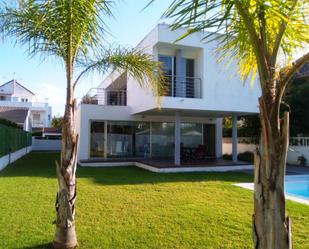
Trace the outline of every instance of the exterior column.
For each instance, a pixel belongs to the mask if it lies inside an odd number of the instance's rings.
[[[107,159],[107,131],[108,127],[107,122],[106,120],[104,123],[104,159]]]
[[[185,97],[186,90],[185,87],[185,83],[186,69],[184,61],[182,57],[182,51],[180,50],[176,50],[176,63],[175,74],[176,78],[175,83],[176,84],[175,89],[176,87],[174,95],[177,97]]]
[[[175,143],[174,150],[174,161],[175,165],[180,165],[181,161],[181,134],[180,119],[180,115],[181,114],[177,113],[175,115],[175,132],[174,139]]]
[[[152,158],[152,122],[150,122],[150,131],[149,146],[149,158]]]
[[[237,161],[237,157],[238,153],[237,149],[238,143],[237,126],[237,116],[235,113],[232,117],[232,160],[235,164]]]

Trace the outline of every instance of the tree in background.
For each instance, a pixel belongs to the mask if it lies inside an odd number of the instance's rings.
[[[308,99],[309,93],[309,78],[296,78],[292,80],[292,81],[287,91],[285,98],[284,98],[286,103],[289,107],[291,111],[291,127],[290,131],[292,136],[296,136],[300,134],[303,136],[309,136],[309,97]]]
[[[51,123],[52,127],[57,128],[62,128],[63,118],[62,116],[54,116],[51,121]]]
[[[258,138],[260,137],[261,125],[260,127],[259,116],[257,115],[246,115],[248,116],[243,116],[240,118],[241,122],[241,125],[238,132],[239,136],[244,137]]]
[[[140,84],[147,82],[158,92],[164,79],[158,62],[153,61],[149,55],[137,50],[116,48],[111,50],[103,46],[107,19],[112,16],[111,7],[111,1],[99,0],[25,0],[20,2],[19,6],[9,5],[3,0],[5,6],[1,8],[0,19],[0,30],[4,37],[14,37],[17,43],[28,46],[29,55],[33,56],[39,54],[45,58],[53,56],[62,61],[66,75],[66,102],[62,130],[62,142],[61,161],[56,163],[59,187],[56,204],[57,217],[55,223],[57,227],[53,244],[54,248],[73,248],[77,246],[75,225],[76,176],[77,154],[78,135],[75,128],[75,106],[74,91],[81,77],[93,70],[104,72],[109,69],[122,69],[137,79]]]
[[[219,42],[218,52],[223,60],[235,59],[238,63],[240,74],[244,80],[251,76],[253,77],[258,74],[262,95],[259,99],[261,134],[259,151],[255,154],[254,205],[253,225],[254,243],[254,249],[283,249],[292,248],[291,222],[286,213],[284,183],[289,134],[289,113],[285,112],[281,116],[280,107],[282,97],[291,78],[309,59],[309,53],[305,53],[299,59],[292,61],[294,54],[309,45],[309,27],[308,22],[309,2],[305,0],[196,0],[174,0],[165,13],[164,17],[173,19],[171,29],[173,30],[183,27],[188,30],[180,39],[199,31],[217,31],[204,33],[204,40],[214,39]]]

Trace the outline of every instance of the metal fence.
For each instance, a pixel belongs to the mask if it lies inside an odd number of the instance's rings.
[[[0,124],[0,157],[1,157],[10,153],[12,153],[26,147],[31,146],[32,142],[31,135],[31,133],[25,131],[19,128],[16,128],[2,124]]]
[[[88,104],[109,105],[125,106],[127,102],[127,99],[126,90],[107,90],[100,88],[91,88],[89,92],[83,97],[82,102],[83,103]]]

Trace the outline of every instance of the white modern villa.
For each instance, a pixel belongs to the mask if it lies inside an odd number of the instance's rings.
[[[44,127],[49,127],[51,121],[52,109],[47,102],[38,102],[35,94],[14,79],[0,86],[0,109],[4,110],[1,112],[4,116],[4,117],[10,120],[11,116],[13,119],[19,111],[19,113],[26,112],[25,118],[22,118],[24,125],[24,129],[30,131],[33,129],[41,129]],[[14,119],[10,121],[14,121]]]
[[[204,33],[197,33],[175,43],[175,42],[186,30],[171,31],[167,24],[159,24],[139,43],[137,47],[152,55],[154,59],[163,63],[166,76],[168,80],[165,93],[160,100],[160,108],[158,108],[158,101],[152,89],[141,87],[134,78],[125,72],[114,71],[95,89],[91,90],[80,104],[78,108],[78,115],[79,149],[78,158],[80,162],[93,162],[116,161],[124,163],[140,159],[147,160],[164,159],[169,160],[175,165],[181,165],[184,160],[204,158],[222,158],[222,123],[223,117],[233,117],[233,161],[237,162],[237,117],[241,115],[254,114],[258,112],[258,98],[261,92],[258,83],[251,87],[249,83],[245,85],[238,76],[236,61],[232,62],[228,67],[218,61],[215,51],[217,47],[217,42],[205,43],[202,40]]]

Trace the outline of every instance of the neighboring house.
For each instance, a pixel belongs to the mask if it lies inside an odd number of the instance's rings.
[[[196,148],[203,144],[206,151],[206,156],[210,158],[220,158],[222,154],[222,118],[228,116],[233,116],[233,160],[237,161],[237,116],[258,113],[258,98],[261,93],[258,83],[251,87],[249,83],[244,84],[238,76],[236,61],[232,61],[228,67],[218,62],[215,53],[218,43],[214,41],[205,44],[202,40],[204,33],[196,33],[180,41],[174,42],[185,32],[184,28],[172,32],[166,24],[159,24],[143,39],[137,47],[152,55],[155,60],[162,61],[167,80],[165,95],[159,99],[160,107],[158,109],[158,100],[152,89],[140,86],[137,81],[125,72],[114,71],[97,88],[90,91],[79,106],[78,113],[79,149],[78,160],[86,160],[96,158],[106,159],[116,158],[168,158],[173,160],[176,165],[180,164],[183,148]]]
[[[27,108],[18,107],[14,107],[0,106],[0,117],[1,119],[5,119],[15,123],[21,127],[26,131],[29,131],[30,129],[29,114],[29,109]]]
[[[50,139],[61,139],[62,133],[62,129],[60,128],[49,127],[47,128],[43,128],[42,135],[43,138]]]
[[[51,115],[51,107],[46,103],[37,102],[35,94],[15,80],[12,80],[0,86],[0,107],[23,108],[29,110],[29,118],[28,116],[29,124],[27,130],[46,127],[50,127]]]

